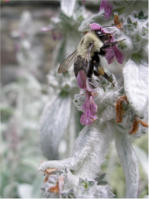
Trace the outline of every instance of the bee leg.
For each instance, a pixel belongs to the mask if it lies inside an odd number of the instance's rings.
[[[124,101],[128,103],[127,96],[121,96],[116,102],[115,110],[116,112],[116,121],[117,123],[121,123],[122,121],[123,114],[124,112],[122,104]]]
[[[99,68],[99,65],[96,71],[94,71],[94,73],[97,77],[98,76],[102,75],[105,79],[112,83],[113,88],[115,86],[113,82],[112,77],[107,75],[107,72],[106,74],[103,68],[103,67],[100,66]]]
[[[122,40],[120,40],[112,42],[105,43],[101,48],[99,54],[103,56],[106,54],[106,48],[109,48],[114,46],[118,43],[123,42],[121,41],[126,40],[124,39]]]
[[[106,48],[108,48],[112,47],[112,44],[111,43],[107,43],[103,45],[100,50],[99,55],[104,56],[106,55]]]
[[[105,72],[103,76],[103,77],[109,81],[110,83],[111,81],[112,86],[115,87],[114,83],[113,82],[112,76],[108,76]]]
[[[101,75],[96,71],[94,71],[94,75],[98,77]]]

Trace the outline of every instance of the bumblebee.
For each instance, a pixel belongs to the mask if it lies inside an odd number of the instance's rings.
[[[119,41],[113,42],[111,42],[112,35],[109,33],[102,33],[102,32],[98,30],[93,30],[95,31],[90,31],[86,33],[85,34],[82,38],[76,50],[65,59],[60,65],[58,69],[58,73],[62,73],[67,71],[72,64],[74,63],[74,73],[77,78],[77,75],[80,70],[84,70],[88,79],[92,79],[92,75],[99,76],[101,75],[109,81],[111,82],[111,77],[108,76],[104,71],[104,70],[100,64],[100,56],[105,56],[106,52],[106,49],[115,45]]]

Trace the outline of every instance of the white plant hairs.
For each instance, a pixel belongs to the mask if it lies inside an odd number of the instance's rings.
[[[98,111],[97,113],[98,119],[92,124],[84,127],[78,134],[78,136],[74,144],[72,153],[68,158],[60,160],[52,160],[46,161],[41,164],[39,169],[45,173],[46,177],[45,181],[42,187],[43,193],[45,197],[72,198],[110,198],[115,197],[111,190],[113,189],[107,184],[109,183],[102,184],[101,167],[104,161],[111,143],[114,140],[117,152],[124,172],[126,184],[126,193],[124,197],[129,198],[138,198],[139,174],[138,165],[136,155],[132,145],[132,141],[147,132],[147,128],[139,124],[138,130],[133,134],[129,134],[136,117],[147,123],[148,96],[147,92],[148,88],[148,72],[147,61],[145,53],[142,51],[144,57],[140,63],[130,57],[136,51],[136,46],[139,47],[138,51],[142,49],[141,47],[134,38],[134,35],[138,33],[136,29],[130,31],[126,26],[123,32],[117,30],[117,39],[121,39],[125,38],[125,47],[123,51],[125,58],[123,64],[118,64],[115,60],[112,64],[108,64],[105,58],[101,57],[101,62],[106,72],[112,76],[114,84],[114,86],[102,77],[93,80],[97,87],[95,101],[98,107]],[[45,107],[45,115],[43,114],[41,125],[41,135],[43,151],[46,151],[46,157],[51,157],[50,146],[52,146],[52,144],[50,140],[45,141],[44,135],[48,133],[49,127],[54,136],[56,123],[60,126],[56,130],[56,131],[63,135],[65,130],[71,134],[71,127],[64,118],[65,117],[69,118],[72,112],[64,108],[69,109],[72,104],[69,97],[63,101],[61,108],[55,100],[55,106],[48,110]],[[116,123],[116,104],[118,99],[123,96],[126,96],[128,102],[123,114],[123,118],[121,123]],[[73,101],[74,106],[80,111],[82,111],[82,107],[85,97],[82,91],[78,94],[75,94]],[[82,30],[91,22],[95,19],[101,20],[102,12],[101,12],[82,23],[79,29]],[[69,76],[69,84],[70,86],[68,91],[71,92],[71,85],[74,90],[75,79]],[[49,124],[48,113],[53,112],[54,118]],[[63,136],[59,136],[59,138],[55,138],[56,141],[54,148],[58,146],[59,140]],[[66,76],[61,82],[60,87],[68,80]],[[138,20],[139,31],[142,25]],[[127,17],[123,24],[127,26]],[[146,41],[146,37],[143,38],[144,46]],[[122,16],[125,18],[128,13],[126,13]],[[72,124],[72,131],[74,131],[74,127]],[[131,20],[136,20],[132,16]],[[49,147],[47,146],[50,141],[50,145]],[[130,6],[134,6],[133,2]],[[58,115],[60,111],[61,116]],[[72,9],[74,9],[74,4]],[[67,105],[65,104],[67,100]]]
[[[108,185],[97,185],[97,181],[95,180],[100,172],[100,168],[103,163],[109,147],[112,140],[115,139],[116,146],[118,153],[124,172],[126,180],[126,198],[133,198],[137,197],[138,190],[139,176],[138,166],[136,156],[131,143],[132,138],[139,136],[146,130],[145,128],[140,126],[135,136],[129,134],[132,125],[133,119],[135,115],[141,115],[142,119],[146,121],[147,97],[146,87],[147,73],[147,67],[142,65],[138,66],[132,61],[128,61],[124,67],[123,73],[124,81],[124,86],[119,87],[117,82],[117,87],[112,88],[110,84],[104,90],[100,85],[102,85],[102,80],[97,90],[96,102],[98,106],[98,120],[93,124],[89,126],[85,126],[80,133],[74,145],[74,148],[71,157],[63,160],[48,161],[41,164],[40,170],[44,171],[49,168],[56,168],[58,173],[50,175],[47,184],[48,190],[55,184],[60,176],[64,176],[64,183],[62,191],[58,194],[65,196],[73,195],[75,197],[101,197],[108,198],[113,196]],[[127,95],[130,104],[124,115],[123,122],[118,125],[115,121],[115,105],[116,101],[122,94],[122,88],[124,89],[123,94]],[[83,93],[75,95],[74,103],[79,110],[81,109],[83,98]],[[90,183],[90,180],[93,184],[89,186],[87,190],[83,191],[80,184],[80,180],[85,180]],[[48,198],[51,197],[50,192],[43,188]],[[141,100],[136,101],[136,98],[141,98]],[[135,78],[131,79],[132,73]],[[132,92],[128,91],[132,89]],[[61,172],[59,176],[58,172]]]

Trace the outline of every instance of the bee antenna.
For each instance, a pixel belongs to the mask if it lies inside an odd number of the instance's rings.
[[[123,40],[119,40],[112,42],[111,41],[111,46],[112,46],[125,40],[127,39],[121,39]]]
[[[117,44],[118,43],[123,41],[127,39],[123,39],[122,40],[118,40],[118,41],[111,42],[104,44],[103,48],[102,46],[103,49],[111,47]]]
[[[116,43],[122,42],[123,41],[127,39],[124,39],[116,41]]]
[[[112,42],[111,41],[111,45],[114,45],[123,41],[127,39],[121,39],[123,40],[119,40]]]

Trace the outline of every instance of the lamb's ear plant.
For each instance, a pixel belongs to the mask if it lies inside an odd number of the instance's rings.
[[[45,178],[42,188],[44,196],[49,197],[74,198],[88,197],[97,198],[111,198],[115,196],[107,180],[103,179],[102,167],[110,145],[114,139],[116,150],[118,154],[125,178],[125,185],[126,189],[124,198],[137,198],[139,189],[139,172],[138,163],[132,143],[133,140],[145,134],[148,126],[147,121],[148,95],[147,96],[148,83],[147,79],[148,74],[146,45],[147,41],[147,18],[146,1],[141,2],[139,1],[114,1],[102,0],[100,3],[100,12],[83,20],[78,28],[80,30],[99,31],[104,34],[108,34],[112,35],[111,42],[118,40],[123,40],[115,46],[109,47],[106,52],[105,56],[100,57],[102,66],[106,72],[112,79],[112,83],[101,76],[97,78],[94,77],[92,83],[93,87],[91,87],[90,82],[85,72],[81,70],[78,72],[76,80],[70,72],[62,77],[57,75],[55,79],[53,74],[49,74],[50,81],[55,89],[56,97],[51,105],[46,107],[42,117],[41,128],[41,144],[46,157],[50,158],[57,159],[58,155],[57,148],[63,135],[73,135],[75,126],[74,123],[69,121],[72,110],[70,112],[72,100],[77,109],[82,112],[80,119],[80,123],[85,126],[80,131],[74,144],[72,153],[68,158],[60,160],[51,160],[44,162],[40,165],[40,170],[44,172]],[[72,4],[68,1],[69,12],[67,12],[67,5],[61,0],[62,16],[67,18],[67,21],[75,22],[76,16],[73,12],[75,8],[75,0]],[[71,94],[78,91],[75,87],[76,84],[81,93],[74,95],[73,100]]]

